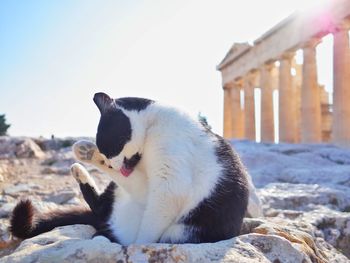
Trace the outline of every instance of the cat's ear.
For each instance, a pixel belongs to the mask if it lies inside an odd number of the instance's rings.
[[[113,107],[114,102],[115,101],[106,94],[102,92],[100,92],[95,94],[93,100],[97,106],[100,111],[101,115],[102,114],[106,112],[112,107]]]

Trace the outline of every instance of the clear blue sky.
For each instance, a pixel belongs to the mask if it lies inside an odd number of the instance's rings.
[[[320,2],[316,0],[303,1],[255,0],[236,1],[228,0],[209,1],[201,0],[179,0],[175,1],[147,0],[132,0],[128,1],[108,0],[99,1],[83,0],[40,1],[36,0],[2,0],[0,4],[0,114],[4,112],[12,125],[9,131],[10,135],[47,136],[94,136],[98,120],[98,112],[92,101],[93,93],[100,91],[108,92],[112,97],[131,96],[147,97],[178,106],[195,115],[199,112],[208,117],[209,122],[218,133],[222,132],[222,94],[220,74],[214,69],[234,42],[251,41],[297,9],[304,8],[307,4]]]

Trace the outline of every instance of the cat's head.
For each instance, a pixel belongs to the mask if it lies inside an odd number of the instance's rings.
[[[119,170],[123,176],[129,176],[142,157],[142,153],[145,134],[145,127],[138,117],[140,117],[139,113],[147,108],[153,101],[141,98],[125,98],[113,99],[104,93],[96,93],[94,97],[94,101],[98,108],[101,114],[96,137],[96,143],[100,152],[106,156],[113,168]]]

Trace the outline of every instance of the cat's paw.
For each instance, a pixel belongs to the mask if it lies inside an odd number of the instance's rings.
[[[73,152],[75,156],[79,161],[87,163],[96,164],[96,165],[105,163],[104,162],[104,158],[101,154],[97,148],[97,147],[93,142],[81,140],[73,144]]]
[[[79,161],[86,162],[92,162],[94,158],[94,155],[99,152],[96,145],[92,142],[84,140],[82,140],[73,144],[72,148],[75,156]]]
[[[90,179],[89,177],[90,177],[87,171],[82,165],[78,163],[74,163],[70,168],[71,174],[76,180],[79,184],[84,184],[89,183]]]
[[[88,185],[92,188],[94,189],[98,192],[99,191],[95,183],[95,182],[88,172],[84,166],[78,163],[74,163],[70,168],[71,172],[72,175],[79,184]]]
[[[72,148],[76,159],[84,163],[91,164],[100,169],[105,169],[109,170],[112,169],[110,165],[109,161],[104,155],[100,153],[96,145],[92,142],[84,140],[82,140],[75,143]]]

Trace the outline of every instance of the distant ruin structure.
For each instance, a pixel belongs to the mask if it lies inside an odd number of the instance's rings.
[[[234,43],[232,47],[217,68],[222,73],[222,86],[224,90],[224,138],[246,138],[252,140],[256,140],[255,101],[255,88],[261,88],[261,142],[274,142],[275,136],[273,97],[274,90],[278,89],[279,96],[278,105],[279,140],[283,142],[296,143],[311,143],[332,142],[339,145],[350,146],[350,53],[349,40],[350,18],[350,0],[333,0],[321,8],[307,13],[298,13],[291,16],[281,22],[260,37],[251,45],[247,43]],[[316,47],[327,34],[333,34],[334,43],[333,50],[333,104],[329,105],[329,95],[318,82],[316,54]],[[295,54],[298,49],[303,50],[303,65],[296,65]]]

